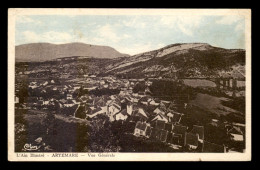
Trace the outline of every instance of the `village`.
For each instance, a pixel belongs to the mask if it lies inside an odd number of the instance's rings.
[[[73,66],[68,67],[64,66],[52,67],[48,67],[34,68],[30,70],[16,69],[15,104],[15,109],[26,109],[50,112],[54,114],[60,114],[77,119],[83,119],[91,121],[101,115],[108,117],[110,122],[129,122],[133,124],[132,129],[129,131],[138,138],[150,139],[165,143],[170,147],[177,150],[184,150],[188,152],[242,152],[236,148],[234,143],[245,143],[245,125],[241,123],[223,121],[216,119],[212,119],[207,123],[211,126],[217,129],[223,129],[229,143],[232,143],[232,147],[225,144],[218,144],[205,140],[205,135],[206,127],[201,124],[192,124],[188,126],[184,119],[186,115],[186,110],[192,110],[190,105],[185,102],[179,102],[175,100],[164,100],[152,96],[150,88],[153,84],[153,80],[148,78],[140,79],[121,79],[112,75],[104,76],[98,76],[95,74],[78,74],[79,70],[73,75]],[[135,87],[139,84],[145,85],[144,91],[136,91]],[[22,81],[18,81],[19,77]]]

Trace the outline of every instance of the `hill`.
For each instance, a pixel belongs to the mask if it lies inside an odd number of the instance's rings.
[[[131,76],[131,75],[136,76],[140,75],[140,77],[146,76],[153,77],[159,77],[159,76],[171,78],[174,73],[181,77],[198,78],[206,77],[227,76],[233,76],[239,78],[244,78],[243,73],[244,73],[245,57],[245,50],[239,49],[227,49],[215,47],[205,43],[185,43],[181,44],[172,44],[160,49],[147,52],[128,57],[121,61],[113,65],[108,65],[106,73],[111,74],[111,73],[124,75]]]
[[[212,46],[205,43],[182,43],[169,45],[162,48],[130,56],[122,54],[110,47],[99,46],[95,46],[79,43],[65,44],[61,45],[47,44],[41,44],[37,43],[18,46],[16,48],[17,61],[22,58],[25,61],[37,61],[38,58],[41,61],[52,60],[54,65],[63,65],[67,67],[68,73],[83,74],[110,75],[116,75],[120,77],[131,78],[158,77],[171,78],[177,77],[182,78],[197,78],[232,77],[240,79],[245,79],[245,50],[241,49],[226,49]],[[30,66],[32,67],[33,63],[31,62]]]
[[[103,46],[93,45],[81,43],[77,43],[59,44],[59,45],[47,43],[30,43],[32,44],[27,44],[19,45],[15,47],[15,55],[16,61],[30,62],[31,61],[42,61],[53,60],[59,58],[77,56],[81,56],[99,58],[115,58],[128,56],[130,55],[120,53],[113,48],[107,46]]]

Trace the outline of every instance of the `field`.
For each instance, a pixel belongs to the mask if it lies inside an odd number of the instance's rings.
[[[208,80],[198,79],[183,79],[185,85],[193,87],[216,87],[216,84],[213,82]]]
[[[206,94],[198,93],[195,98],[194,100],[190,101],[190,104],[198,107],[204,110],[215,114],[219,116],[224,115],[222,116],[235,115],[238,117],[244,117],[244,114],[241,112],[231,108],[223,105],[222,102],[226,102],[232,100],[222,97],[217,97]]]

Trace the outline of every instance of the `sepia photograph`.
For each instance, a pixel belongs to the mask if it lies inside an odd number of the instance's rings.
[[[8,12],[8,161],[230,161],[251,161],[251,9],[86,9],[29,9],[11,8]]]

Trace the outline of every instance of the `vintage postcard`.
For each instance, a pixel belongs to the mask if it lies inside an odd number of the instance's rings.
[[[15,161],[251,161],[251,9],[86,9],[32,9],[10,8],[8,12],[8,161]]]

